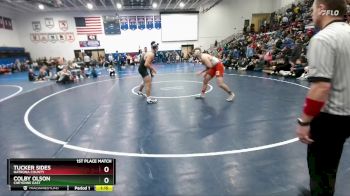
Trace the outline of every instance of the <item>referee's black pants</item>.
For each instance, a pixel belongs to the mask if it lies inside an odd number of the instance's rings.
[[[349,129],[350,116],[338,116],[325,113],[320,113],[311,123],[310,131],[311,133],[311,137],[315,142],[308,146],[307,160],[309,169],[310,179],[310,183],[311,195],[316,196],[330,196],[334,194],[336,175],[344,144],[346,140],[350,135],[350,127]]]

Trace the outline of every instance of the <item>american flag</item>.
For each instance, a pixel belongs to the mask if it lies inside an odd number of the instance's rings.
[[[99,34],[103,34],[102,28],[101,17],[75,17],[75,20],[77,32],[78,35],[84,35],[95,34],[93,35]]]

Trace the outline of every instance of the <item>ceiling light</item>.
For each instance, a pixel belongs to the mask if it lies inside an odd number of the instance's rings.
[[[41,11],[42,10],[44,9],[44,5],[43,4],[39,4],[38,7]]]
[[[179,4],[180,8],[184,8],[185,4],[185,3],[182,2]]]
[[[117,3],[117,8],[120,9],[122,8],[122,5],[119,3]]]
[[[89,9],[93,9],[93,5],[91,3],[87,3],[87,8]]]
[[[158,7],[158,4],[154,2],[152,5],[152,6],[154,9]]]

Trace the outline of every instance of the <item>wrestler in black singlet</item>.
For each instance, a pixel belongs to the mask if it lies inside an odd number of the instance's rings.
[[[142,77],[143,78],[144,78],[149,75],[151,75],[152,77],[152,75],[149,70],[150,69],[146,67],[145,64],[145,60],[144,58],[146,54],[142,55],[141,56],[140,65],[138,69],[139,72]]]

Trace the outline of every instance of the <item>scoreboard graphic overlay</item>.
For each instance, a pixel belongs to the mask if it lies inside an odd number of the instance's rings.
[[[109,158],[79,158],[75,159],[8,159],[7,162],[7,182],[11,191],[113,191],[113,187],[115,184],[115,159]]]

